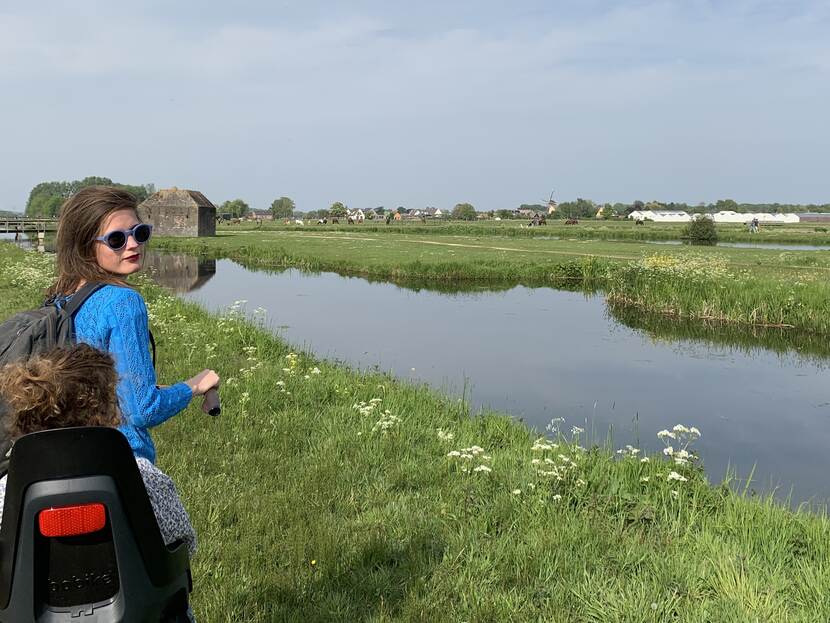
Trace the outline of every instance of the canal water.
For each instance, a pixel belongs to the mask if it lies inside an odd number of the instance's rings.
[[[711,480],[719,483],[730,469],[738,473],[737,487],[754,470],[751,489],[764,492],[775,488],[782,499],[792,492],[793,500],[825,503],[830,497],[830,484],[826,477],[830,439],[830,353],[822,341],[808,335],[770,331],[743,331],[693,323],[679,323],[609,308],[602,296],[544,288],[515,287],[504,291],[441,292],[325,273],[312,274],[294,270],[267,272],[250,270],[230,260],[202,261],[190,256],[151,261],[158,279],[209,310],[220,310],[244,298],[248,310],[263,307],[273,330],[297,347],[360,369],[375,368],[467,398],[475,409],[501,410],[543,432],[552,418],[564,418],[566,430],[578,425],[598,444],[610,438],[615,448],[630,443],[651,452],[663,448],[655,433],[678,423],[699,428],[703,435],[696,445]]]

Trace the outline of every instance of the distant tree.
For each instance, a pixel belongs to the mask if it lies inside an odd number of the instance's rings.
[[[508,219],[512,218],[513,214],[513,211],[506,209],[501,209],[496,212],[497,216],[502,219]]]
[[[67,181],[43,182],[37,185],[30,191],[25,210],[26,216],[57,217],[64,201],[85,187],[96,185],[114,186],[126,190],[134,195],[139,203],[155,192],[154,184],[132,185],[116,183],[109,178],[103,177],[91,176],[81,180]]]
[[[571,202],[564,202],[560,204],[557,210],[557,216],[563,218],[591,218],[595,216],[597,211],[597,206],[593,201],[581,198],[579,198],[575,201]]]
[[[717,229],[713,219],[705,216],[700,216],[694,219],[683,229],[683,236],[687,238],[694,244],[715,244],[718,239]]]
[[[219,212],[223,214],[230,214],[232,218],[240,218],[245,216],[250,210],[249,205],[241,199],[240,199],[226,201],[220,205]]]
[[[475,208],[470,203],[460,203],[455,205],[452,211],[452,216],[454,219],[465,220],[476,220],[477,216]]]
[[[378,216],[382,216],[384,215],[386,210],[384,206],[378,206],[374,211]]]
[[[274,219],[279,219],[290,218],[293,214],[296,207],[294,202],[292,199],[283,196],[273,201],[270,207]]]
[[[398,206],[396,212],[402,215],[405,214],[409,213],[408,212],[408,210],[403,206]]]
[[[737,202],[731,199],[720,199],[715,203],[714,208],[715,211],[732,211],[737,212],[741,211]]]
[[[330,207],[328,211],[331,217],[339,217],[346,216],[347,212],[347,207],[343,203],[339,202],[334,202]]]

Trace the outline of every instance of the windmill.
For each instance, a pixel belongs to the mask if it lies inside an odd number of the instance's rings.
[[[548,200],[547,201],[547,213],[550,217],[555,214],[557,210],[557,202],[553,199],[554,191],[552,191]]]

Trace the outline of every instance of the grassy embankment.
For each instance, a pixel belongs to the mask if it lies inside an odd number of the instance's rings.
[[[514,239],[480,236],[436,236],[316,231],[221,232],[216,238],[185,239],[163,238],[153,241],[156,249],[189,252],[214,257],[229,257],[251,266],[278,268],[291,266],[311,270],[330,270],[372,278],[452,284],[486,283],[565,286],[603,289],[612,303],[629,305],[642,310],[671,316],[759,326],[784,326],[817,333],[830,333],[830,288],[826,282],[830,272],[830,254],[823,251],[799,252],[733,248],[681,247],[656,250],[652,244],[622,242]]]
[[[383,221],[367,221],[359,225],[348,225],[343,218],[338,225],[329,224],[325,226],[326,231],[344,231],[370,233],[399,233],[428,235],[498,236],[516,238],[526,238],[558,236],[564,238],[604,240],[650,240],[661,241],[682,239],[685,224],[659,223],[648,222],[640,227],[628,220],[608,221],[588,219],[580,221],[578,225],[564,225],[564,220],[550,219],[545,227],[527,227],[528,219],[497,221],[487,220],[470,222],[447,220],[434,220],[423,223],[418,220],[394,222],[387,226]],[[750,234],[746,226],[737,224],[718,224],[717,228],[720,240],[724,242],[786,243],[821,245],[830,245],[830,228],[825,224],[800,223],[796,224],[762,226],[758,233]],[[245,222],[234,225],[220,225],[221,229],[229,231],[245,230],[278,231],[297,230],[296,225],[286,225],[280,220],[276,222],[264,221],[261,225]],[[308,221],[308,226],[317,227],[313,221]]]
[[[211,419],[192,407],[155,431],[161,466],[175,478],[200,535],[200,550],[194,562],[196,616],[203,621],[673,621],[815,621],[830,618],[830,523],[824,513],[792,512],[766,499],[748,499],[707,483],[699,469],[654,455],[648,462],[632,451],[620,456],[600,448],[581,449],[578,437],[538,443],[527,428],[497,413],[471,417],[465,406],[427,389],[400,383],[384,375],[358,373],[291,353],[285,343],[231,311],[218,318],[142,282],[160,352],[160,382],[175,382],[206,364],[216,367],[224,377],[222,417]],[[35,304],[49,277],[50,259],[0,244],[0,317]]]

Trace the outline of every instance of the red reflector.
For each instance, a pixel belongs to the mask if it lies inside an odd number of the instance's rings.
[[[39,528],[42,535],[46,537],[63,537],[80,535],[95,532],[103,529],[106,523],[105,505],[98,503],[47,509],[39,512]]]

